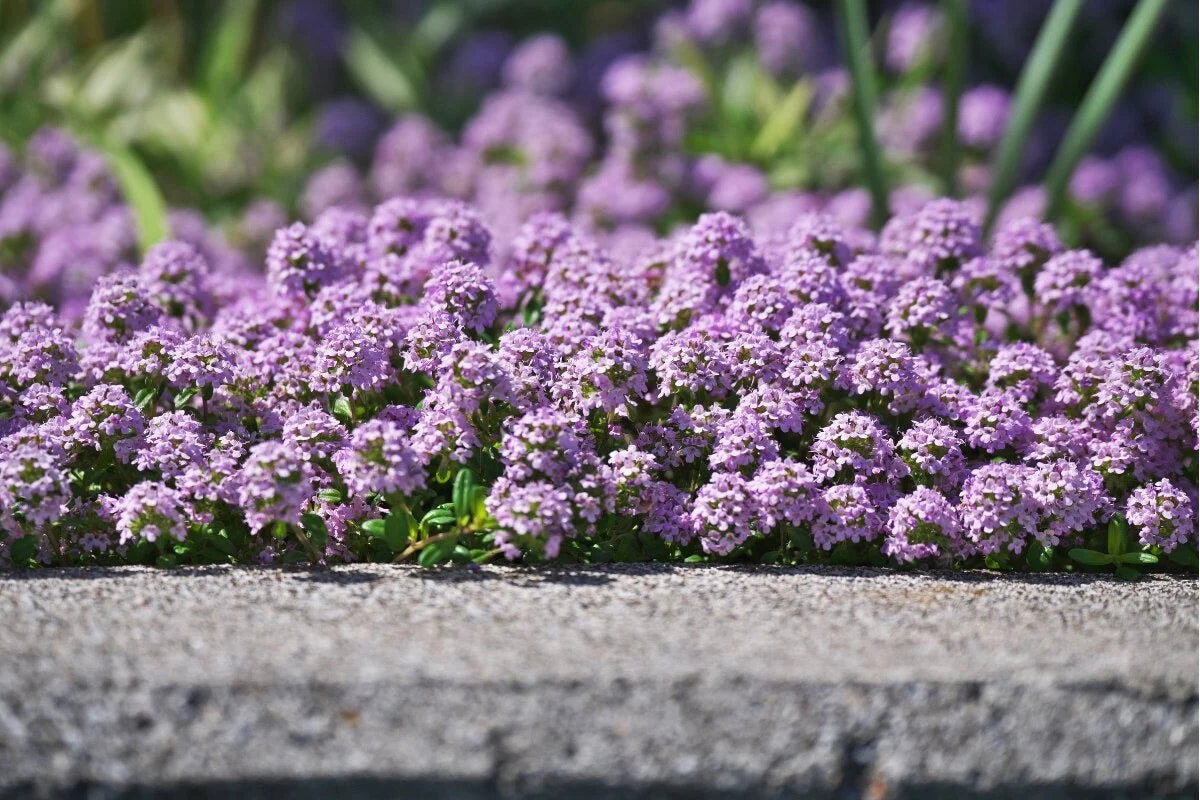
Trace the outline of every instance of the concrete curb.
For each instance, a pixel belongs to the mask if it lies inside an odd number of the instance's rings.
[[[855,570],[702,569],[634,566],[586,569],[443,571],[367,566],[318,572],[258,569],[53,571],[0,575],[0,795],[15,797],[396,797],[1106,797],[1195,796],[1197,787],[1197,582],[1159,578],[1134,584],[1066,577],[1026,578]]]

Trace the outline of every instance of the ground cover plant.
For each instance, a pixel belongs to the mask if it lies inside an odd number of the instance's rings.
[[[1100,569],[1135,578],[1142,569],[1194,569],[1198,392],[1195,191],[1137,139],[1109,159],[1087,158],[1165,7],[1155,0],[1139,2],[1040,182],[1008,195],[1029,173],[1011,155],[1025,153],[1048,59],[1079,3],[1056,3],[1014,96],[994,84],[963,89],[961,3],[901,8],[887,21],[887,96],[876,89],[861,3],[839,2],[832,28],[800,4],[699,1],[659,19],[651,48],[609,58],[584,93],[573,76],[586,66],[557,35],[535,34],[500,60],[502,81],[455,136],[414,111],[399,116],[363,169],[347,155],[308,178],[290,225],[284,205],[262,196],[216,226],[194,211],[171,210],[135,151],[100,135],[87,146],[46,127],[0,163],[0,559],[6,564],[417,561],[425,565],[495,559],[642,560],[985,566],[1000,569]],[[848,66],[833,66],[819,47],[823,30],[837,30]]]

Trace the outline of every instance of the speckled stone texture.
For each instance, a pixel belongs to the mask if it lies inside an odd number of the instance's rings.
[[[0,574],[0,796],[19,797],[791,797],[1195,797],[1197,785],[1197,581],[1157,577],[1133,584],[1086,577],[894,572],[862,569],[755,569],[626,565],[588,568],[437,570],[381,566],[309,570],[234,568],[157,571],[132,568]]]

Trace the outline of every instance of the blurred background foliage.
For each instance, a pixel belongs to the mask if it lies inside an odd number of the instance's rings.
[[[700,77],[711,98],[705,118],[689,130],[686,148],[761,167],[774,188],[833,189],[854,185],[862,173],[850,115],[822,120],[811,112],[822,86],[814,75],[771,76],[746,52],[705,49],[664,32],[664,22],[684,4],[641,0],[468,0],[433,2],[400,0],[4,0],[0,4],[0,136],[18,152],[34,131],[47,124],[64,126],[83,142],[118,155],[117,172],[128,195],[131,174],[172,206],[199,208],[214,222],[232,218],[256,198],[269,197],[294,214],[308,175],[335,157],[366,166],[376,141],[397,113],[418,110],[447,130],[457,131],[498,83],[504,58],[521,39],[535,32],[555,31],[570,45],[577,64],[571,99],[598,136],[604,136],[597,101],[600,74],[617,56],[667,42],[674,59]],[[1121,100],[1109,113],[1094,150],[1110,154],[1129,142],[1150,143],[1175,173],[1196,181],[1197,47],[1195,3],[1171,1]],[[1136,3],[1131,0],[1088,0],[1057,64],[1035,132],[1025,147],[1020,168],[1027,177],[1044,170],[1063,131]],[[1045,0],[977,0],[967,6],[965,83],[1013,87],[1051,3]],[[875,1],[867,5],[883,98],[914,93],[943,76],[947,31],[935,31],[902,69],[887,69],[887,38],[908,6]],[[927,163],[890,157],[886,167],[890,185],[937,181]],[[833,10],[828,3],[808,4],[832,35]],[[838,61],[833,37],[805,45],[829,51],[816,60]]]

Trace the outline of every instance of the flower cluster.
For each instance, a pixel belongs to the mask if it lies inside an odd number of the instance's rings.
[[[879,238],[808,211],[797,215],[783,238],[757,237],[741,218],[721,211],[633,252],[556,214],[534,215],[506,242],[496,240],[475,209],[455,201],[399,196],[373,209],[336,209],[278,230],[260,275],[247,274],[233,295],[200,249],[175,241],[152,248],[140,266],[98,279],[81,319],[34,301],[13,304],[0,320],[0,554],[49,562],[177,558],[259,561],[380,559],[449,542],[440,557],[711,558],[977,563],[1092,544],[1114,513],[1124,512],[1147,551],[1169,553],[1193,541],[1197,466],[1197,294],[1177,291],[1196,269],[1196,251],[1154,246],[1112,267],[1086,252],[1065,250],[1048,226],[1020,219],[985,240],[970,205],[941,198],[893,219]],[[546,89],[534,52],[519,80]]]

